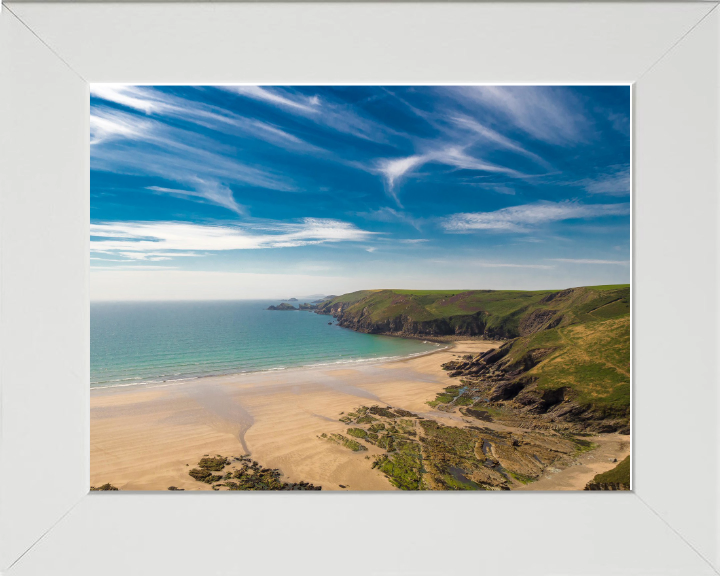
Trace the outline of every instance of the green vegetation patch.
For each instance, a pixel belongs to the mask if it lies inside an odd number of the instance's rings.
[[[384,449],[388,452],[391,452],[395,450],[394,441],[393,437],[389,435],[384,435],[379,437],[377,444],[379,447]]]
[[[337,433],[327,434],[323,433],[320,437],[327,440],[340,445],[351,450],[355,452],[360,451],[364,451],[368,449],[365,446],[356,441]]]
[[[599,474],[595,476],[592,482],[597,484],[610,483],[622,484],[626,486],[630,486],[630,456],[627,456],[625,459],[618,463],[616,467],[604,473]]]
[[[361,428],[349,428],[346,433],[354,437],[361,438],[366,438],[368,435],[367,431]]]
[[[383,455],[378,457],[374,462],[373,467],[378,469],[387,476],[390,482],[396,487],[403,490],[420,490],[424,489],[422,477],[423,472],[421,451],[418,444],[411,442],[399,442],[397,451],[389,455]]]
[[[281,470],[262,467],[259,463],[246,456],[234,457],[234,461],[241,463],[241,468],[227,473],[223,476],[213,474],[210,470],[203,468],[195,468],[189,471],[189,475],[197,481],[213,485],[213,490],[217,491],[224,487],[229,490],[321,490],[321,487],[304,481],[289,483],[281,481]],[[229,458],[217,456],[216,460],[220,459],[229,464]],[[218,466],[215,464],[206,462],[205,465]],[[175,487],[170,487],[169,490],[179,490]]]
[[[199,467],[205,470],[214,471],[219,471],[223,469],[228,463],[227,458],[223,457],[205,457],[200,460],[198,464]]]
[[[394,419],[398,416],[387,408],[383,408],[376,406],[372,406],[374,407],[369,408],[368,412],[375,415],[390,419]]]
[[[576,455],[578,455],[595,449],[597,446],[596,444],[585,439],[579,438],[572,434],[567,433],[561,435],[574,443],[576,447],[575,450]]]
[[[513,478],[519,482],[526,485],[537,480],[537,478],[532,476],[522,474],[513,472],[508,470],[508,474]]]
[[[220,475],[213,475],[210,471],[203,469],[198,468],[194,468],[189,471],[189,475],[195,480],[209,484],[222,480],[223,477]]]

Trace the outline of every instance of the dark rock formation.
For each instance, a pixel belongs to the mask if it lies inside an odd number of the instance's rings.
[[[91,486],[90,491],[118,491],[119,489],[109,483],[104,484],[98,487]]]
[[[541,309],[537,309],[522,318],[519,324],[520,335],[528,335],[543,330],[555,327],[559,324],[562,319],[562,315],[556,310]]]
[[[597,483],[589,482],[583,490],[590,491],[595,491],[602,490],[607,491],[630,490],[630,486],[626,484],[620,483]]]
[[[612,432],[629,433],[629,411],[620,413],[610,408],[592,405],[580,405],[574,399],[572,390],[564,386],[553,388],[539,388],[536,377],[526,373],[554,351],[550,348],[532,350],[515,360],[507,356],[514,342],[509,342],[497,349],[492,349],[469,360],[454,360],[441,365],[451,378],[460,378],[466,389],[465,395],[482,398],[489,407],[503,404],[503,409],[516,415],[539,419],[540,426],[563,427],[570,430],[603,433]],[[463,410],[466,415],[483,420],[490,416],[484,408],[483,402],[477,402],[470,408]]]
[[[296,310],[298,309],[289,304],[283,302],[283,303],[280,304],[276,306],[272,305],[267,308],[267,310],[274,310],[285,311]]]

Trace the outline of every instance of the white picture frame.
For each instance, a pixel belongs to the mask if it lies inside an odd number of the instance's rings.
[[[539,3],[34,3],[14,1],[1,6],[0,27],[0,573],[9,575],[248,574],[430,576],[463,574],[544,575],[708,575],[720,573],[720,431],[718,427],[720,323],[719,157],[720,147],[720,13],[717,2]],[[633,84],[632,492],[427,494],[319,493],[89,493],[89,88],[90,82],[207,84],[245,82],[264,84],[388,84],[491,83]]]

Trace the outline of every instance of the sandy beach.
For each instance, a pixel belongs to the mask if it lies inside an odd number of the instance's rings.
[[[327,490],[395,490],[383,474],[371,467],[370,459],[384,451],[375,446],[357,453],[318,438],[321,433],[343,433],[348,427],[338,420],[339,414],[349,412],[361,405],[388,405],[409,410],[442,423],[463,426],[469,423],[461,414],[432,410],[426,403],[451,382],[441,364],[465,354],[475,354],[498,346],[498,342],[471,340],[442,345],[446,348],[418,357],[381,363],[359,363],[202,378],[183,382],[96,389],[91,390],[91,485],[97,486],[108,482],[122,490],[166,490],[171,486],[192,490],[212,490],[212,486],[193,480],[187,473],[204,455],[238,456],[248,454],[263,466],[280,469],[286,482],[308,481]],[[606,434],[592,438],[599,447],[580,456],[574,465],[562,470],[550,471],[523,489],[548,490],[582,489],[595,474],[608,470],[629,453],[629,436]],[[508,430],[500,424],[489,424],[500,430]]]

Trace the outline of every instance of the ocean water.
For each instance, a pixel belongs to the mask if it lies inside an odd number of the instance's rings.
[[[286,369],[292,367],[363,362],[387,358],[417,355],[437,349],[436,344],[416,340],[358,333],[335,325],[332,317],[305,311],[267,311],[268,306],[279,301],[257,301],[175,302],[105,302],[91,303],[91,388],[186,380],[203,376]]]

